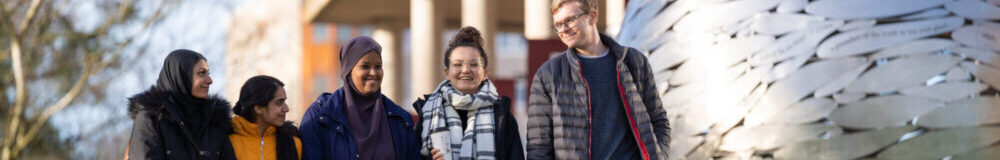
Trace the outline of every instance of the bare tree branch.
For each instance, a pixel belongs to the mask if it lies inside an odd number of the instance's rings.
[[[14,73],[15,85],[15,103],[11,114],[8,118],[10,123],[8,123],[8,129],[3,138],[3,144],[2,151],[0,151],[0,159],[9,160],[12,154],[11,145],[15,139],[13,135],[16,135],[20,123],[26,97],[25,85],[21,59],[21,51],[19,42],[15,36],[11,41],[11,45],[12,69]]]
[[[3,29],[7,30],[7,32],[14,33],[15,31],[14,27],[13,22],[10,18],[12,18],[14,17],[8,14],[7,15],[7,10],[4,10],[7,8],[5,3],[0,3],[0,17],[5,17],[1,19],[0,18],[0,23],[2,23]]]
[[[177,4],[177,0],[166,0],[164,6],[157,8],[154,12],[143,24],[138,33],[143,33],[151,28],[154,23],[163,18],[163,13],[167,8],[171,8]],[[121,54],[126,47],[132,44],[134,40],[137,36],[130,36],[123,42],[118,44],[118,47],[114,47],[117,49],[113,53],[112,59],[107,62],[116,62],[120,60]],[[110,77],[118,77],[123,74],[127,72],[127,71],[120,71]],[[138,53],[140,54],[135,56],[139,57],[144,56],[146,52],[139,52]],[[132,61],[129,66],[134,66],[139,61]],[[101,86],[105,85],[111,81],[106,81],[97,85]],[[126,70],[128,70],[132,68],[124,68]],[[123,14],[125,12],[119,12]]]
[[[84,63],[84,73],[76,81],[71,89],[56,103],[48,107],[39,115],[34,117],[35,119],[30,129],[28,129],[27,133],[16,136],[19,140],[12,151],[20,151],[30,142],[36,137],[37,133],[46,123],[53,114],[66,108],[81,92],[90,76],[94,74],[98,68],[104,68],[102,67],[109,63],[101,63],[100,66],[90,66],[86,63]]]
[[[11,150],[12,145],[16,139],[15,138],[18,133],[22,119],[22,115],[25,105],[26,94],[22,60],[21,58],[20,37],[24,32],[37,12],[41,2],[41,0],[34,0],[28,9],[22,22],[11,34],[11,47],[12,69],[14,73],[15,81],[15,103],[8,119],[8,129],[3,139],[3,144],[2,151],[0,151],[0,159],[4,160],[8,160],[16,155],[15,151]]]
[[[1,38],[10,38],[10,51],[16,91],[15,105],[9,110],[6,129],[0,149],[0,160],[18,159],[19,155],[27,146],[38,138],[38,134],[43,130],[52,116],[67,107],[86,90],[90,77],[113,64],[120,62],[122,52],[132,44],[137,36],[127,36],[123,41],[115,42],[106,48],[95,49],[88,47],[83,47],[84,53],[83,73],[75,81],[68,91],[55,103],[45,107],[43,111],[29,117],[24,115],[27,98],[25,67],[34,67],[24,65],[35,63],[30,57],[23,57],[22,53],[32,53],[46,50],[37,48],[47,43],[51,43],[52,38],[68,36],[72,39],[78,39],[87,42],[108,37],[109,31],[116,25],[126,21],[134,11],[133,0],[124,0],[118,4],[118,10],[115,15],[111,16],[94,30],[88,33],[52,33],[44,34],[48,28],[49,23],[40,23],[48,20],[44,17],[60,22],[63,26],[72,30],[72,23],[63,17],[47,13],[48,9],[38,9],[43,5],[41,0],[33,0],[20,23],[15,27],[11,15],[5,10],[0,10],[0,22],[4,30],[13,33]],[[157,8],[153,15],[144,20],[142,27],[138,33],[146,32],[154,24],[163,17],[164,9],[176,4],[177,0],[164,0],[165,4]],[[6,9],[4,3],[0,3],[0,9]],[[110,53],[111,58],[106,58],[106,55],[100,53]],[[50,48],[52,52],[61,52],[56,49]],[[39,24],[31,24],[37,19]],[[39,10],[44,10],[42,14],[38,15]],[[16,2],[20,5],[25,5],[24,3]],[[79,52],[79,50],[72,50],[71,52]],[[26,63],[25,58],[30,59]]]
[[[31,4],[26,13],[25,17],[20,24],[17,29],[15,33],[20,34],[24,32],[27,28],[32,20],[34,16],[37,12],[38,8],[41,3],[41,0],[33,0]]]

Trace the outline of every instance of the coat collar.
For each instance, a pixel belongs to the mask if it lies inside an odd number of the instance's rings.
[[[344,107],[347,105],[344,99],[345,92],[343,87],[331,94],[324,94],[320,96],[321,102],[326,103],[325,107],[320,108],[323,115],[329,117],[334,120],[339,121],[342,123],[346,122]],[[410,121],[411,118],[409,113],[401,108],[385,96],[383,95],[382,101],[383,101],[387,116],[387,118],[401,118],[405,120]]]
[[[609,55],[614,56],[616,61],[616,65],[624,64],[625,55],[624,50],[628,48],[622,46],[612,38],[608,36],[603,34],[599,34],[602,44],[608,48]],[[573,48],[567,48],[561,56],[565,56],[567,60],[570,64],[569,65],[573,74],[581,73],[580,59],[577,54],[580,54]],[[584,81],[582,76],[572,76],[572,80],[575,82],[580,82]]]
[[[137,114],[147,113],[157,115],[162,118],[172,122],[178,123],[182,121],[174,115],[180,114],[177,110],[174,102],[169,95],[170,93],[158,91],[151,88],[146,91],[135,95],[129,98],[128,109],[129,118],[134,119]],[[223,126],[229,126],[230,109],[229,102],[217,95],[211,95],[208,102],[212,104],[211,114],[205,120],[221,123],[219,124]]]
[[[625,47],[623,47],[617,42],[612,38],[608,36],[603,34],[599,34],[600,38],[602,44],[606,46],[608,49],[609,54],[615,56],[616,62],[619,63],[623,63],[625,57],[624,52]],[[578,64],[580,60],[578,56],[579,53],[573,48],[568,48],[564,52],[564,54],[569,60],[573,65]],[[579,70],[579,66],[575,66],[574,69]]]
[[[249,121],[243,117],[237,115],[232,118],[231,123],[233,127],[234,133],[244,136],[255,137],[259,137],[272,136],[277,132],[277,128],[271,126],[267,127],[262,135],[258,130],[258,124]]]

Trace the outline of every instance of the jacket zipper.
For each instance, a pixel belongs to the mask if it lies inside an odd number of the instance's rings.
[[[578,60],[577,64],[580,69],[578,73],[579,77],[580,76],[584,83],[587,89],[587,102],[588,118],[587,116],[588,122],[588,145],[587,147],[588,159],[592,159],[592,150],[591,152],[592,144],[592,109],[589,84],[585,78],[582,74],[582,66]]]
[[[640,148],[644,160],[649,160],[649,154],[644,142],[641,141],[641,135],[638,130],[636,126],[634,118],[630,115],[632,115],[627,99],[625,97],[625,92],[621,83],[621,72],[616,68],[616,78],[621,100],[626,111],[626,115],[629,120],[629,124],[631,128],[635,139]]]
[[[263,160],[264,160],[264,152],[263,154],[264,140],[262,135],[260,138],[260,141],[259,151],[260,159]]]

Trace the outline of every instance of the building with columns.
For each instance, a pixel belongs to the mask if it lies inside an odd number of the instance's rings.
[[[311,23],[328,23],[373,26],[374,30],[371,36],[382,44],[385,75],[383,86],[383,93],[395,100],[412,100],[418,96],[431,92],[443,78],[442,56],[447,42],[451,37],[444,36],[446,30],[454,30],[464,26],[474,26],[484,34],[486,52],[490,58],[489,67],[491,79],[500,83],[501,93],[513,98],[515,87],[527,87],[513,85],[518,78],[525,78],[529,73],[503,74],[509,62],[500,62],[497,55],[498,51],[495,35],[501,32],[522,34],[530,48],[533,40],[557,40],[551,24],[550,0],[501,1],[491,0],[375,0],[306,0],[304,7],[304,21]],[[625,0],[608,0],[600,6],[602,16],[599,21],[614,20],[615,22],[600,23],[599,27],[617,30],[624,15]],[[403,51],[404,43],[409,43],[408,51]],[[409,53],[409,58],[402,58],[404,52]],[[410,76],[404,77],[402,72],[409,72]],[[613,10],[619,13],[606,13]],[[408,39],[402,35],[408,33]],[[535,70],[528,67],[529,72]],[[605,9],[611,7],[615,9]]]
[[[227,46],[227,66],[258,66],[262,64],[273,64],[266,67],[227,67],[228,86],[225,93],[228,98],[235,100],[238,96],[238,89],[247,78],[256,75],[271,75],[285,81],[290,100],[291,112],[288,120],[297,122],[313,100],[324,92],[332,92],[344,85],[340,80],[339,49],[343,42],[359,36],[371,36],[383,46],[384,75],[381,92],[398,104],[415,113],[409,104],[424,94],[430,93],[444,78],[443,53],[448,41],[458,28],[465,26],[474,26],[482,32],[485,40],[485,49],[489,58],[490,79],[496,84],[500,93],[515,100],[515,111],[526,105],[527,87],[534,70],[552,54],[560,52],[566,48],[557,38],[551,26],[552,22],[549,0],[500,1],[496,0],[333,0],[267,1],[246,2],[234,10],[234,19]],[[614,35],[624,16],[626,0],[605,0],[600,5],[599,27],[607,34]],[[292,48],[279,51],[271,48]],[[261,17],[284,17],[279,19]]]

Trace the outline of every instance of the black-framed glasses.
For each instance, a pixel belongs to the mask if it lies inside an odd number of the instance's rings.
[[[585,11],[584,13],[581,13],[574,16],[569,17],[560,22],[553,23],[553,29],[557,31],[567,24],[571,24],[576,22],[580,17],[587,15]]]

